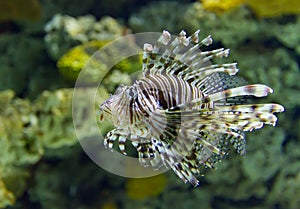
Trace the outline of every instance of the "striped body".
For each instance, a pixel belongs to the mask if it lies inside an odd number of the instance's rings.
[[[228,154],[229,146],[232,145],[240,155],[245,155],[245,145],[244,132],[260,128],[265,124],[275,125],[277,119],[274,113],[284,111],[283,106],[276,104],[250,104],[252,97],[263,97],[272,92],[271,88],[261,84],[247,85],[243,79],[234,76],[237,72],[236,63],[222,64],[211,64],[210,60],[214,58],[221,58],[228,55],[229,50],[219,49],[203,52],[198,49],[203,45],[209,45],[213,42],[210,36],[199,42],[198,37],[198,31],[188,38],[183,30],[173,41],[169,32],[164,31],[154,46],[148,44],[144,44],[143,76],[131,86],[120,86],[113,95],[100,106],[100,119],[109,119],[116,128],[109,132],[104,139],[104,145],[108,148],[113,148],[114,141],[118,140],[120,151],[126,155],[125,143],[128,139],[138,152],[140,163],[145,166],[151,166],[157,169],[162,166],[169,167],[185,182],[189,181],[193,185],[198,185],[198,181],[195,175],[199,175],[202,166],[211,168]]]
[[[135,98],[133,97],[127,97],[125,88],[122,90],[124,99],[121,100],[124,104],[117,103],[115,109],[119,119],[115,125],[123,129],[128,129],[128,132],[137,135],[135,131],[142,127],[146,129],[148,128],[150,118],[155,116],[155,113],[159,110],[165,110],[176,106],[180,104],[184,104],[198,98],[202,98],[202,91],[194,87],[189,83],[181,79],[176,76],[164,75],[151,75],[141,79],[135,83],[132,87],[127,87],[127,91],[131,91],[132,94],[136,94]],[[140,136],[144,137],[150,134],[145,132]],[[136,126],[132,127],[133,123]]]

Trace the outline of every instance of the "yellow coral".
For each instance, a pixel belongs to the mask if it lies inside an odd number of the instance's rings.
[[[85,44],[77,46],[71,49],[58,60],[57,65],[58,68],[61,74],[66,78],[70,80],[75,81],[77,78],[81,70],[86,64],[90,58],[92,54],[98,50],[100,48],[109,42],[110,41],[92,41]],[[104,68],[106,67],[100,64],[102,63],[98,63],[99,70]]]
[[[201,0],[203,7],[204,8],[209,11],[213,12],[217,14],[220,14],[224,12],[237,7],[245,3],[245,0]]]
[[[250,7],[252,11],[256,14],[256,16],[261,18],[266,17],[274,17],[286,14],[299,14],[300,12],[300,1],[298,0],[200,0],[202,3],[203,8],[204,8],[209,11],[213,12],[217,14],[221,14],[233,8],[235,8],[241,5],[246,5]]]
[[[57,63],[57,66],[61,74],[66,78],[70,80],[75,81],[82,69],[87,63],[93,54],[99,49],[110,42],[110,40],[103,40],[101,41],[94,41],[88,42],[82,45],[77,46],[71,49],[60,58]],[[141,69],[142,58],[141,54],[124,59],[115,65],[112,69],[117,69],[122,72],[130,73]],[[97,82],[100,75],[106,74],[107,66],[95,58],[90,60],[89,64],[89,68],[85,76],[89,83]],[[108,59],[116,53],[116,57],[118,52],[116,48],[116,51],[113,51],[112,54],[106,54],[107,58]],[[124,47],[137,47],[132,43],[124,43],[129,45]]]
[[[133,199],[140,200],[145,199],[145,198],[159,195],[165,188],[167,182],[165,174],[161,174],[156,176],[145,178],[136,178],[128,179],[126,183],[126,192],[129,197]]]
[[[298,0],[247,0],[247,4],[258,17],[274,17],[286,14],[299,14],[300,12],[300,1]]]

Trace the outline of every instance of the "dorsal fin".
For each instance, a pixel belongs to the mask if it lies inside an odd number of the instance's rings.
[[[162,45],[168,45],[171,39],[171,34],[167,31],[163,31],[163,32],[159,38],[154,46],[148,43],[145,43],[143,49],[143,71],[144,75],[147,75],[154,72],[151,72],[152,69],[152,71],[156,69],[157,69],[158,65],[157,63],[159,59],[158,55],[159,49],[160,49]]]
[[[212,64],[210,61],[214,58],[218,58],[227,57],[229,53],[229,49],[222,48],[208,51],[201,51],[200,49],[203,45],[207,46],[211,45],[213,41],[210,35],[206,37],[206,38],[199,42],[199,30],[187,38],[185,31],[181,31],[177,37],[173,38],[168,31],[163,31],[157,41],[154,45],[148,44],[149,43],[144,44],[143,63],[143,72],[145,76],[152,74],[163,74],[176,75],[189,82],[197,82],[214,73],[219,72],[224,72],[230,75],[233,75],[237,73],[236,63],[222,64]]]

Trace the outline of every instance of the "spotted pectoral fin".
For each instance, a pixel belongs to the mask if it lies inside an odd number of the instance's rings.
[[[239,127],[243,127],[243,131],[248,131],[254,129],[260,128],[263,124],[267,124],[275,126],[276,124],[277,118],[274,114],[274,113],[278,113],[284,111],[284,110],[283,106],[276,104],[251,104],[247,105],[239,105],[216,107],[217,112],[223,113],[224,114],[219,114],[229,123],[236,124],[238,128]]]
[[[160,145],[153,143],[152,139],[151,141],[147,142],[140,142],[135,145],[137,151],[140,164],[145,167],[150,166],[157,170],[163,166],[164,166],[164,162],[163,164],[161,153],[163,153],[162,148],[164,151],[164,149],[160,143]]]
[[[257,85],[248,85],[234,88],[211,94],[204,97],[196,99],[188,103],[178,105],[169,109],[165,110],[166,117],[170,120],[184,121],[187,125],[194,126],[199,126],[206,125],[206,128],[214,131],[231,130],[249,131],[260,128],[265,124],[275,125],[277,119],[274,113],[285,111],[284,110],[283,106],[276,104],[249,104],[245,105],[241,104],[237,105],[214,105],[215,102],[226,98],[249,95],[257,97],[261,97],[265,96],[273,90],[266,85],[255,84]]]
[[[111,149],[112,151],[113,146],[115,141],[118,140],[118,144],[120,152],[125,155],[127,155],[126,151],[125,150],[125,143],[127,139],[127,135],[125,135],[121,129],[114,129],[107,133],[107,134],[104,139],[104,147],[107,149]]]
[[[193,185],[196,186],[200,183],[199,182],[195,176],[200,174],[198,167],[198,164],[197,159],[193,158],[195,157],[191,149],[187,155],[186,153],[181,151],[183,147],[180,147],[180,144],[176,144],[176,142],[181,142],[181,140],[177,139],[172,146],[168,146],[166,147],[163,142],[157,142],[161,144],[160,147],[164,150],[160,152],[161,163],[165,166],[165,167],[170,168],[175,172],[175,174],[185,182],[189,182]]]
[[[196,178],[191,169],[191,166],[188,164],[191,163],[187,160],[183,160],[180,162],[173,163],[171,167],[173,171],[174,171],[176,175],[186,183],[189,182],[195,187],[199,185],[199,180]],[[198,170],[196,164],[194,168],[194,166],[192,167],[196,170]]]
[[[233,76],[226,73],[214,73],[199,81],[195,79],[192,83],[201,90],[204,94],[205,95],[209,95],[229,89],[230,89],[241,86],[247,85],[247,84],[246,80],[241,77],[237,76]],[[247,95],[241,95],[243,96],[230,97],[224,98],[214,102],[215,107],[216,106],[233,105],[244,104],[248,104],[252,102],[253,98],[253,96]]]
[[[212,109],[198,110],[186,110],[168,111],[167,113],[170,121],[173,118],[178,121],[180,117],[181,124],[184,124],[185,127],[201,127],[211,131],[229,134],[238,137],[239,133],[233,132],[233,130],[240,131],[250,131],[261,128],[265,124],[272,125],[274,126],[276,124],[277,118],[273,113],[282,112],[283,110],[283,106],[276,104],[257,104],[255,105],[238,105],[218,107]]]

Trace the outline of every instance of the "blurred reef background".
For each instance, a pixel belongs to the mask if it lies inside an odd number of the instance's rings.
[[[300,209],[300,69],[300,0],[189,0],[167,1],[131,0],[0,0],[0,179],[0,208],[31,209],[157,209],[225,209],[259,209],[263,208],[286,209]],[[147,31],[160,32],[165,29],[176,35],[184,28],[189,34],[200,28],[202,38],[209,34],[213,36],[215,42],[213,46],[231,48],[231,55],[221,62],[237,61],[240,69],[239,75],[247,79],[250,83],[262,83],[274,88],[274,93],[264,100],[283,104],[287,110],[278,116],[278,125],[257,130],[247,135],[247,154],[245,158],[237,156],[232,152],[228,159],[218,165],[216,170],[207,170],[199,187],[195,188],[183,183],[171,172],[144,179],[129,179],[111,174],[101,169],[88,158],[79,144],[74,131],[72,116],[72,99],[74,83],[80,71],[93,52],[113,39],[127,34]],[[113,91],[120,81],[130,82],[129,74],[140,69],[140,57],[134,57],[117,64],[108,76],[99,94],[99,104]],[[106,66],[98,66],[99,73]],[[108,130],[107,124],[103,129]]]

